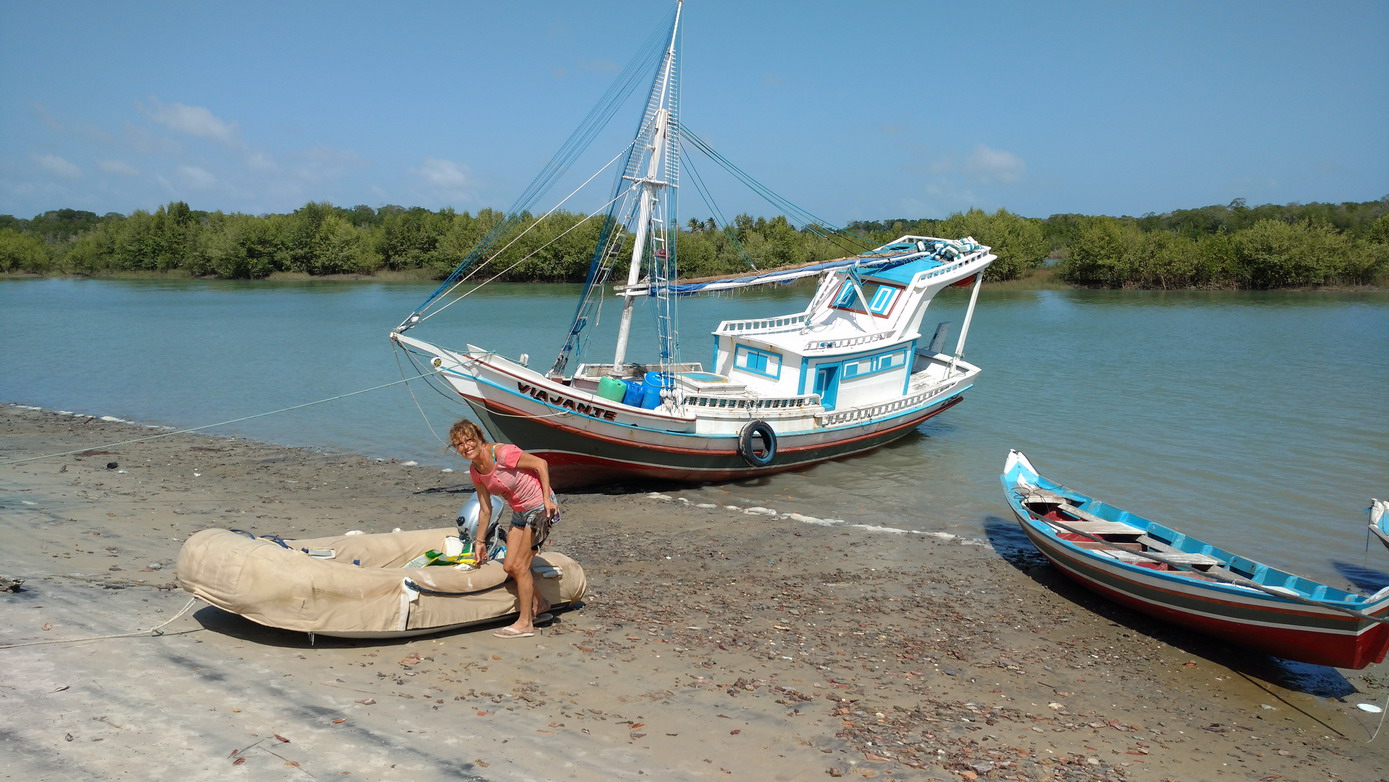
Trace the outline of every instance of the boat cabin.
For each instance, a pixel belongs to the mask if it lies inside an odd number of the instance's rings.
[[[920,325],[935,292],[960,281],[958,258],[973,249],[973,245],[921,237],[905,237],[876,251],[880,253],[916,255],[910,260],[873,266],[847,266],[824,272],[815,296],[804,312],[794,315],[760,319],[725,321],[715,330],[714,372],[763,396],[817,395],[824,409],[865,404],[906,394],[921,339]]]

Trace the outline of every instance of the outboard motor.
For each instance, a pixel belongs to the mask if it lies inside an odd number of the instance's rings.
[[[476,494],[472,494],[460,509],[456,522],[460,537],[468,542],[474,540],[479,521],[480,505]],[[492,512],[483,541],[488,550],[489,556],[494,556],[494,549],[504,544],[505,540],[500,538],[497,533],[501,516],[505,507],[505,503],[495,499],[492,503]]]

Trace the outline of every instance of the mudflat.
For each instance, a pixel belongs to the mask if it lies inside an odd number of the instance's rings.
[[[175,435],[130,443],[158,432],[125,423],[7,406],[0,409],[0,575],[24,582],[0,595],[0,779],[151,779],[802,780],[840,777],[885,780],[1369,780],[1389,778],[1389,729],[1371,741],[1382,716],[1356,707],[1389,698],[1389,667],[1345,671],[1280,663],[1156,623],[1071,587],[1033,551],[996,551],[987,541],[856,528],[851,520],[817,520],[760,509],[692,505],[655,492],[566,494],[550,547],[582,562],[591,588],[586,600],[527,639],[496,639],[493,625],[407,640],[351,641],[266,628],[196,601],[178,586],[174,563],[182,541],[200,528],[236,528],[288,538],[448,526],[470,490],[465,473],[200,435]],[[999,496],[978,500],[1006,512]]]

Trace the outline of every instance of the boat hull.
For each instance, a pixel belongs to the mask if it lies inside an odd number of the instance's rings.
[[[1383,661],[1389,644],[1389,625],[1373,624],[1363,628],[1354,617],[1284,604],[1259,604],[1259,598],[1232,599],[1216,591],[1157,577],[1148,577],[1127,568],[1111,566],[1067,547],[1053,545],[1046,535],[1037,533],[1026,516],[1018,518],[1029,538],[1052,564],[1075,582],[1115,602],[1142,613],[1222,639],[1233,644],[1291,660],[1356,670]]]
[[[552,418],[530,417],[494,400],[462,396],[488,430],[513,444],[537,443],[522,447],[548,461],[552,485],[558,488],[572,488],[625,479],[683,482],[722,482],[801,469],[820,462],[870,452],[910,434],[917,425],[964,400],[960,394],[940,402],[876,424],[803,435],[779,437],[774,463],[752,467],[738,451],[738,437],[681,437],[654,433],[643,439],[623,439],[600,432],[555,422]]]
[[[1372,499],[1368,510],[1369,518],[1369,530],[1383,543],[1385,547],[1389,549],[1389,502],[1377,499]]]
[[[675,413],[666,405],[647,410],[600,397],[595,393],[544,377],[521,365],[482,350],[452,351],[396,334],[395,338],[413,357],[433,366],[433,375],[470,408],[493,438],[512,443],[548,461],[552,487],[566,489],[626,479],[683,482],[721,482],[799,469],[824,461],[865,453],[910,434],[920,423],[960,403],[978,369],[961,361],[953,381],[935,384],[862,417],[835,410],[831,419],[819,405],[782,406],[778,400],[734,400],[750,406],[725,410],[718,417],[701,412]],[[745,429],[761,422],[774,433],[775,451],[766,459],[749,458],[741,436]],[[840,423],[822,425],[827,418]]]
[[[1292,660],[1347,669],[1359,669],[1383,661],[1389,648],[1389,624],[1353,615],[1348,612],[1234,584],[1202,579],[1187,572],[1156,569],[1151,563],[1124,562],[1062,536],[1055,526],[1025,507],[1020,497],[1018,472],[1004,473],[1005,494],[1020,526],[1039,551],[1068,578],[1099,595],[1144,614],[1221,639],[1241,647]],[[1389,618],[1389,588],[1371,597],[1347,596],[1340,606],[1381,619]],[[1024,478],[1026,485],[1062,489],[1079,498],[1075,492],[1034,475],[1036,482]],[[1123,521],[1141,528],[1152,522],[1124,512]]]

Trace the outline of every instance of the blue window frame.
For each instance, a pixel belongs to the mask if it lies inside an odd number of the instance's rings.
[[[843,376],[845,380],[898,369],[907,363],[908,350],[902,349],[896,351],[864,357],[856,360],[845,362]]]
[[[902,289],[896,286],[878,283],[862,283],[863,299],[868,302],[867,312],[880,317],[886,317],[891,311]],[[852,281],[845,280],[835,301],[834,307],[856,312],[864,312],[862,304]]]
[[[833,410],[837,403],[837,392],[839,387],[840,365],[835,364],[817,366],[812,393],[820,395],[821,399],[821,405],[827,410]]]
[[[735,359],[735,367],[742,370],[774,379],[779,379],[782,366],[782,358],[781,354],[740,345],[736,348]]]
[[[879,285],[874,292],[872,297],[869,302],[869,311],[876,315],[884,315],[890,310],[892,302],[896,299],[897,289],[890,286],[883,285]]]

